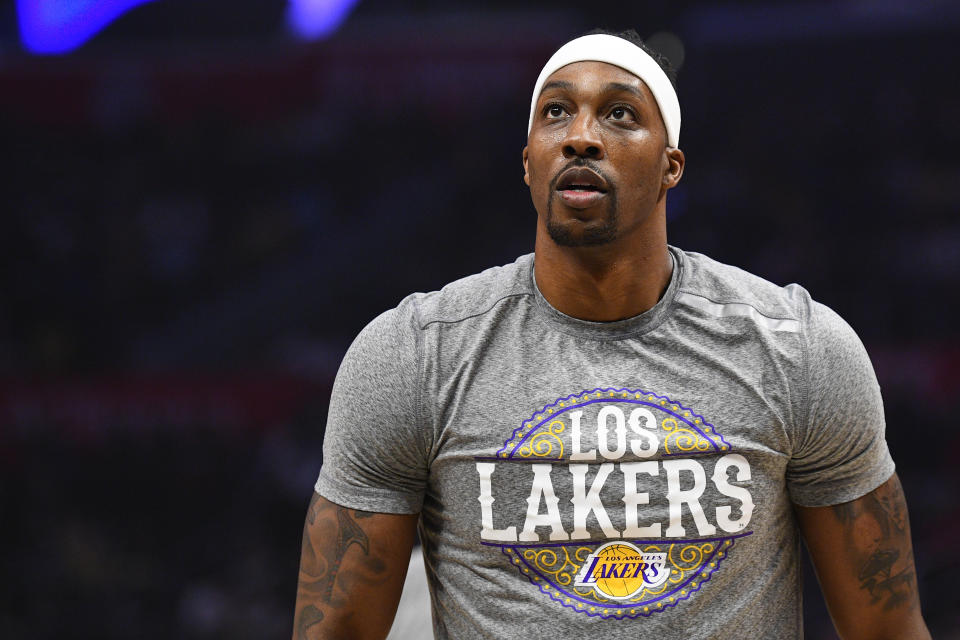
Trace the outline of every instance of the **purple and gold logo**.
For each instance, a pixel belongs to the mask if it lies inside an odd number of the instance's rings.
[[[592,587],[598,596],[611,598],[617,600],[627,600],[646,588],[658,587],[666,581],[670,573],[666,566],[666,553],[645,553],[629,542],[612,542],[603,545],[588,556],[586,561],[576,576],[574,585],[578,587]]]
[[[674,606],[700,591],[728,556],[736,541],[752,533],[746,530],[754,511],[749,463],[705,417],[667,397],[638,389],[602,388],[563,397],[537,411],[513,431],[495,455],[476,458],[479,486],[481,544],[498,547],[520,574],[551,599],[584,615],[615,619],[644,617]],[[528,482],[530,496],[518,502],[515,489]]]

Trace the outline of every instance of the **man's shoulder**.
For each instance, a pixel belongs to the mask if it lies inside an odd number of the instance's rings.
[[[532,295],[533,254],[526,254],[505,265],[492,267],[449,283],[437,291],[411,294],[399,304],[395,312],[410,316],[414,323],[422,329],[437,323],[455,323],[487,313],[507,299]]]
[[[795,283],[781,286],[738,267],[720,262],[700,253],[684,251],[684,274],[678,291],[681,300],[696,305],[745,305],[756,310],[759,314],[767,318],[786,320],[799,323],[809,316],[811,308],[815,303],[806,289]],[[780,326],[795,326],[789,324]]]

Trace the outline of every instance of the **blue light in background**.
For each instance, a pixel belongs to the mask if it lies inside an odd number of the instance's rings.
[[[80,46],[127,10],[153,0],[17,0],[18,19],[22,43],[29,52],[41,54],[54,54],[68,52]]]
[[[38,54],[53,54],[66,53],[79,47],[118,17],[130,9],[154,0],[17,0],[17,11],[22,44],[28,51]],[[293,33],[299,37],[310,40],[318,39],[328,36],[340,26],[358,0],[289,0],[287,12],[287,22]]]
[[[344,21],[358,0],[290,0],[287,11],[287,19],[288,25],[295,35],[308,40],[321,39],[333,33]]]

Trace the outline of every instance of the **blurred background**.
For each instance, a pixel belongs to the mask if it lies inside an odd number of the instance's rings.
[[[532,250],[535,216],[521,177],[530,92],[541,65],[559,44],[595,26],[636,29],[678,65],[687,173],[669,197],[669,241],[781,283],[799,282],[850,321],[869,349],[885,395],[890,443],[910,504],[921,592],[928,624],[937,638],[960,638],[960,597],[951,577],[959,571],[960,330],[956,319],[960,274],[960,87],[954,78],[960,61],[960,4],[934,0],[656,2],[603,6],[565,0],[454,5],[434,0],[22,0],[0,4],[0,292],[0,635],[4,638],[282,638],[290,636],[303,517],[317,473],[330,386],[345,349],[365,323],[412,291],[426,291]],[[806,637],[834,638],[811,575],[808,576]]]

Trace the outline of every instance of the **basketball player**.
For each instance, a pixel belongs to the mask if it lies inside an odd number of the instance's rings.
[[[587,35],[567,43],[547,62],[534,88],[523,166],[537,216],[535,252],[427,294],[413,294],[369,324],[350,347],[338,374],[329,411],[323,467],[306,517],[294,633],[295,638],[383,638],[392,623],[418,524],[431,591],[434,633],[439,638],[802,638],[800,536],[808,545],[835,625],[842,638],[930,638],[920,611],[905,499],[886,445],[880,392],[863,346],[847,323],[797,285],[780,287],[735,268],[666,244],[665,198],[683,175],[685,158],[679,147],[680,110],[669,65],[631,33]]]

